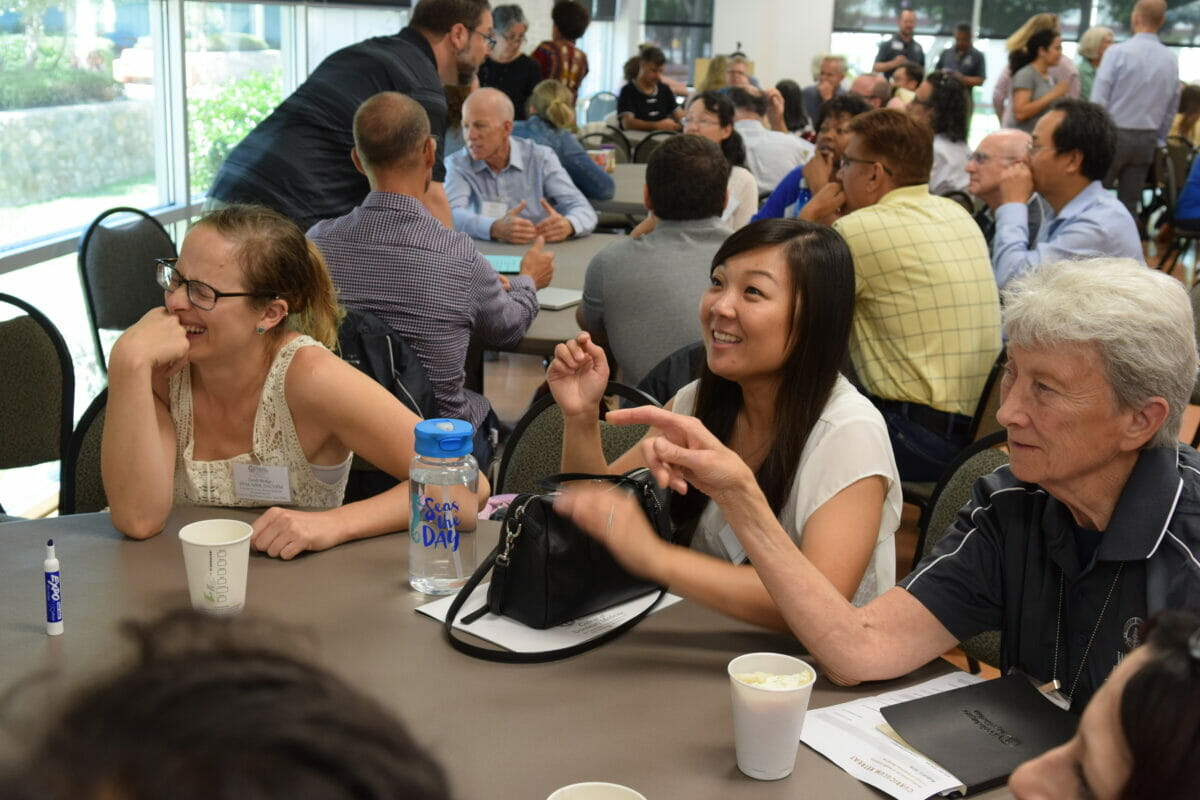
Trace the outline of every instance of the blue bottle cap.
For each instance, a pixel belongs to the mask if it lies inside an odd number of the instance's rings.
[[[421,421],[415,427],[415,450],[419,455],[437,458],[453,458],[472,454],[474,447],[473,439],[475,428],[471,423],[461,420],[439,418]]]

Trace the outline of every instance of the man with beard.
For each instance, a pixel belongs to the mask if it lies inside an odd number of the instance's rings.
[[[210,206],[231,203],[256,203],[278,210],[306,229],[320,220],[345,215],[365,197],[370,188],[365,177],[357,172],[347,156],[353,146],[352,121],[359,104],[381,91],[397,91],[418,101],[427,112],[438,151],[432,182],[422,202],[448,228],[452,220],[443,185],[442,152],[447,110],[443,84],[467,84],[495,42],[488,0],[421,0],[413,11],[409,26],[395,35],[372,38],[338,51],[326,58],[294,92],[229,153],[210,191]]]

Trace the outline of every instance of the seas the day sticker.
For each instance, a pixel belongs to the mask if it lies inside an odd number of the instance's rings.
[[[283,466],[273,466],[239,463],[234,463],[233,468],[234,488],[236,496],[240,499],[274,503],[291,503],[291,496],[289,474],[288,468]]]

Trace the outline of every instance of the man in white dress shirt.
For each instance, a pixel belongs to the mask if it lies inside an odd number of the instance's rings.
[[[734,107],[734,128],[742,137],[746,151],[746,166],[754,176],[761,194],[771,192],[792,169],[805,164],[816,150],[812,144],[792,134],[769,130],[762,121],[767,108],[765,97],[754,89],[735,88],[728,91],[728,96]]]

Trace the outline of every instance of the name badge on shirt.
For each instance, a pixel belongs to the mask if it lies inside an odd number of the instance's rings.
[[[481,216],[488,218],[500,218],[505,216],[508,211],[508,208],[504,200],[484,200],[481,204]]]
[[[234,492],[240,500],[251,500],[285,504],[291,502],[290,482],[288,468],[284,466],[273,466],[239,463],[233,464]]]
[[[742,564],[746,562],[747,556],[740,542],[732,530],[731,526],[727,524],[721,529],[718,535],[731,563],[736,564]]]

